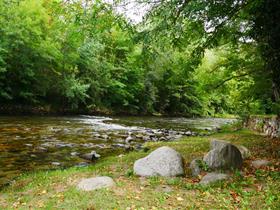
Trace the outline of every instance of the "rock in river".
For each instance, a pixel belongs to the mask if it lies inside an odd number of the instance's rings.
[[[103,177],[97,177],[85,179],[82,179],[77,186],[78,189],[84,191],[90,191],[102,188],[107,188],[112,187],[116,184],[115,183],[112,178],[105,176],[101,176]]]
[[[176,151],[169,147],[165,146],[157,149],[144,158],[137,160],[134,164],[134,171],[137,175],[142,176],[163,176],[168,177],[175,176],[184,175],[183,160],[182,156]]]
[[[92,152],[81,155],[80,157],[86,160],[88,160],[92,161],[100,158],[101,156],[97,153],[95,152],[97,151],[92,151]]]

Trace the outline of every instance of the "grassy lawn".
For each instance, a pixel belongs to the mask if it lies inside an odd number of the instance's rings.
[[[251,131],[245,130],[233,131],[228,129],[215,135],[204,137],[190,137],[174,142],[166,142],[148,143],[147,146],[151,150],[147,152],[131,152],[121,157],[111,157],[102,159],[94,165],[83,168],[72,168],[64,170],[48,171],[39,172],[32,174],[27,174],[19,178],[12,184],[2,189],[0,196],[0,209],[120,209],[280,209],[280,139],[269,139]],[[252,157],[245,162],[241,172],[237,171],[233,172],[231,180],[219,183],[209,186],[201,186],[196,182],[199,182],[199,178],[191,178],[188,174],[186,177],[166,178],[155,177],[147,178],[140,178],[134,175],[132,170],[134,161],[139,158],[143,157],[156,148],[165,145],[172,147],[182,154],[187,167],[191,160],[204,154],[209,150],[209,141],[214,138],[227,140],[237,144],[241,144],[249,148],[252,153]],[[99,175],[104,175],[112,177],[116,183],[116,187],[109,189],[103,189],[90,192],[81,192],[76,189],[76,184],[83,178],[88,178]],[[266,168],[255,170],[250,165],[251,160],[262,158],[270,160],[273,164]]]

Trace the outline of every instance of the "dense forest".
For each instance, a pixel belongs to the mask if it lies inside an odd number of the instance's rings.
[[[277,23],[280,19],[280,2],[276,0],[227,0],[223,1],[209,0],[170,0],[139,1],[138,5],[143,5],[148,8],[142,22],[135,23],[116,11],[116,3],[120,7],[125,1],[116,1],[114,5],[101,0],[93,1],[33,0],[0,0],[0,104],[3,109],[15,106],[43,107],[44,111],[54,110],[72,112],[141,114],[165,114],[169,115],[202,116],[222,114],[279,114],[280,106],[279,98],[280,88],[280,27]]]

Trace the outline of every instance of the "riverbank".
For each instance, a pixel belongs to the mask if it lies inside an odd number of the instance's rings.
[[[40,208],[47,209],[145,209],[196,209],[200,208],[213,209],[269,209],[279,209],[279,192],[280,188],[279,159],[280,142],[279,139],[271,139],[254,132],[245,129],[237,131],[232,129],[226,129],[219,133],[210,136],[200,137],[188,137],[178,141],[170,142],[161,142],[147,143],[146,146],[151,149],[147,152],[132,152],[119,156],[106,158],[98,162],[94,165],[82,168],[72,168],[64,170],[46,171],[25,175],[19,178],[9,186],[2,189],[0,200],[0,208],[5,209],[36,209]],[[242,169],[242,173],[238,172],[233,173],[232,180],[210,186],[201,186],[197,184],[200,178],[191,178],[190,176],[173,178],[166,178],[154,177],[145,179],[134,176],[132,170],[134,161],[146,155],[156,148],[165,145],[172,147],[184,156],[186,167],[192,159],[204,155],[209,149],[209,141],[214,138],[226,140],[237,144],[246,146],[251,151],[252,155],[250,159],[246,160]],[[76,185],[80,179],[96,176],[103,175],[112,177],[116,181],[116,186],[111,189],[103,189],[91,192],[81,192],[76,189]],[[255,170],[250,165],[251,161],[259,158],[267,159],[272,162],[271,166],[261,169]]]

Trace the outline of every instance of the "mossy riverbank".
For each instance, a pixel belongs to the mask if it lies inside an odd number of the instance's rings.
[[[159,142],[145,144],[151,149],[147,152],[131,152],[120,156],[110,157],[102,159],[94,165],[83,168],[70,168],[65,170],[45,171],[24,175],[20,177],[10,185],[2,189],[0,199],[0,209],[200,209],[280,209],[280,197],[279,193],[280,189],[280,163],[279,159],[280,143],[280,139],[270,139],[251,131],[245,129],[237,131],[230,129],[226,129],[219,133],[211,136],[203,137],[189,137],[175,142]],[[186,170],[191,160],[204,154],[209,150],[209,141],[214,138],[221,139],[233,142],[234,144],[243,145],[249,148],[252,154],[249,160],[245,160],[242,172],[238,171],[232,173],[232,179],[227,181],[208,186],[199,186],[199,178],[193,178],[189,176],[183,177],[169,178],[153,177],[144,179],[133,175],[133,165],[134,161],[146,155],[156,148],[165,145],[170,146],[182,154],[185,160]],[[116,187],[109,189],[103,189],[90,192],[84,192],[76,190],[76,184],[83,178],[94,177],[95,176],[104,175],[112,177],[116,183]],[[271,166],[261,169],[253,169],[250,165],[251,161],[260,158],[268,159],[272,162]]]

